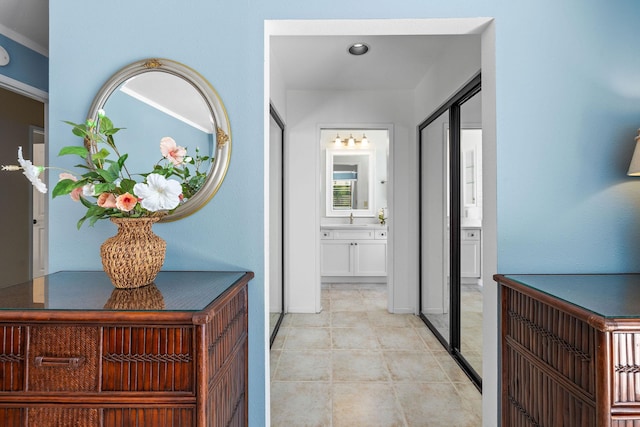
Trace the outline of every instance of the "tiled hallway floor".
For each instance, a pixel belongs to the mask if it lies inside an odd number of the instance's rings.
[[[368,285],[335,284],[322,286],[323,311],[318,314],[287,314],[271,351],[271,426],[337,426],[453,426],[460,427],[481,425],[481,395],[420,319],[413,315],[389,314],[386,309],[386,285]]]

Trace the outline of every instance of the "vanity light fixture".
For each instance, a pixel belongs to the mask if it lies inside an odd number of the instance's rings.
[[[369,49],[368,45],[364,43],[355,43],[348,48],[348,52],[352,55],[357,56],[363,55],[367,53]]]
[[[355,139],[351,133],[348,139],[344,139],[340,138],[339,133],[333,141],[333,144],[337,147],[345,146],[351,148],[355,148],[359,146],[364,148],[369,146],[369,141],[365,134],[363,134],[363,138],[361,140]]]
[[[638,136],[635,137],[636,144],[630,165],[628,170],[627,175],[632,176],[640,176],[640,129],[638,129]]]

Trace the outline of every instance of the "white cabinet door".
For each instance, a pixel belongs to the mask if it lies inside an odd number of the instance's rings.
[[[353,255],[353,242],[329,241],[322,241],[321,246],[321,276],[349,276],[353,275],[352,259]]]
[[[386,241],[361,241],[356,243],[353,247],[355,251],[354,258],[354,275],[359,276],[386,276],[387,274],[386,268],[387,262],[387,246]]]
[[[461,278],[480,278],[481,274],[481,233],[480,229],[467,229],[462,231],[461,250]]]

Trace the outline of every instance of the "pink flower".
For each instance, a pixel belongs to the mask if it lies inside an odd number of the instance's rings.
[[[176,166],[183,163],[185,157],[187,152],[185,148],[177,145],[174,139],[170,137],[165,137],[161,139],[160,145],[160,149],[163,157],[171,161]]]
[[[82,187],[78,187],[78,188],[73,189],[70,194],[70,198],[71,197],[73,201],[79,201],[82,194]]]
[[[97,205],[104,208],[115,208],[117,207],[116,200],[115,196],[111,193],[110,193],[105,192],[100,194],[97,200]]]
[[[78,187],[78,188],[73,189],[70,194],[71,199],[74,201],[78,201],[80,200],[80,196],[82,193],[82,187]],[[75,182],[77,181],[77,178],[73,175],[70,173],[64,172],[59,174],[59,180],[63,180],[68,179]]]
[[[128,192],[120,195],[116,198],[116,206],[119,210],[127,212],[131,210],[135,207],[138,202],[137,198],[133,195]]]

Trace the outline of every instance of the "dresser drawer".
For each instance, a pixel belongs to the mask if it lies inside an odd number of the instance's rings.
[[[80,391],[91,392],[98,391],[99,353],[100,332],[98,327],[62,326],[31,326],[29,334],[29,366],[27,382],[27,390],[31,392],[47,392]]]
[[[193,354],[194,343],[193,328],[176,326],[158,327],[137,327],[112,326],[103,328],[102,378],[101,391],[150,392],[195,392],[194,375],[195,358]]]
[[[0,392],[14,392],[23,390],[24,383],[26,344],[26,327],[15,325],[0,325]]]
[[[57,405],[53,406],[39,406],[16,408],[0,408],[0,418],[3,427],[64,427],[68,426],[79,427],[112,427],[135,426],[174,427],[194,426],[196,418],[195,405],[173,405],[169,407],[161,406],[140,408],[124,407],[77,407],[77,405]]]

